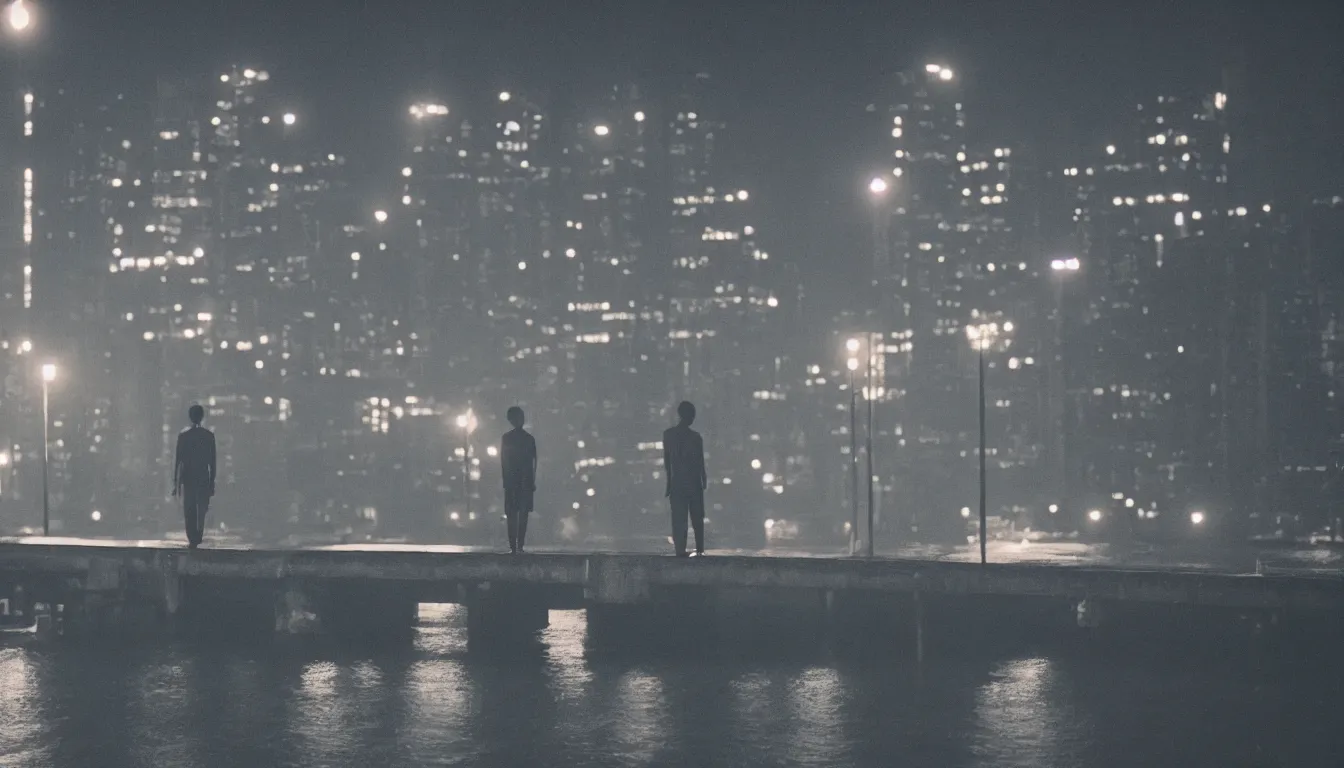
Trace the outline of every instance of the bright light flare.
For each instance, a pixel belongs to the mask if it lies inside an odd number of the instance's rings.
[[[388,218],[388,213],[383,210],[378,210],[374,212],[374,216],[375,220],[379,223],[385,223]]]
[[[886,192],[890,188],[886,180],[880,177],[874,177],[869,184],[869,191],[876,195],[880,195]]]
[[[1079,259],[1074,256],[1069,258],[1055,259],[1051,261],[1051,267],[1052,271],[1061,272],[1061,271],[1070,272],[1075,272],[1079,270],[1081,265]]]
[[[1195,511],[1190,514],[1190,520],[1193,525],[1198,526],[1203,524],[1207,518],[1203,511]]]
[[[456,425],[460,428],[464,429],[469,435],[475,432],[478,425],[477,417],[475,416],[474,411],[469,409],[469,410],[461,414],[456,417]]]
[[[283,116],[283,123],[288,126],[291,126],[295,124],[297,119],[294,113],[286,112]]]
[[[605,125],[600,124],[594,127],[594,132],[597,136],[602,137],[608,136],[610,133],[610,128]]]
[[[51,382],[55,380],[57,376],[57,368],[54,364],[48,363],[42,365],[41,372],[43,380],[47,382]]]
[[[1099,509],[1094,509],[1088,512],[1088,518],[1093,522],[1099,522],[1102,518],[1102,513]]]
[[[101,521],[102,515],[99,510],[92,511],[90,516],[92,521],[97,522]]]
[[[858,351],[860,347],[860,341],[856,338],[849,338],[846,343],[846,348],[849,352],[853,353]]]
[[[17,33],[22,33],[28,30],[32,24],[32,14],[24,0],[15,0],[8,8],[6,14],[6,21],[11,30]]]

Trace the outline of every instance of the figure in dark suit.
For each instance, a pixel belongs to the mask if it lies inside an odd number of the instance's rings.
[[[532,435],[524,430],[525,416],[523,410],[516,405],[508,409],[507,418],[513,429],[503,435],[501,442],[500,456],[504,491],[504,501],[509,543],[511,553],[518,553],[523,551],[529,513],[533,510],[533,503],[536,486],[537,454],[536,442]]]
[[[704,555],[704,493],[707,488],[707,478],[702,437],[690,427],[697,415],[693,403],[682,401],[677,408],[679,423],[663,433],[664,466],[667,477],[666,495],[670,499],[674,547],[677,557],[686,557],[688,516],[694,531],[696,556]]]
[[[203,427],[204,409],[198,404],[190,406],[189,413],[191,427],[179,433],[174,464],[173,495],[182,497],[186,532],[190,549],[196,549],[202,542],[205,524],[210,498],[214,495],[216,476],[216,446],[214,434]]]

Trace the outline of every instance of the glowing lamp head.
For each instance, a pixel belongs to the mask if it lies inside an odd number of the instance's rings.
[[[374,212],[374,217],[377,222],[381,224],[386,222],[388,218],[387,212],[383,210],[378,210]]]
[[[55,365],[49,363],[43,365],[41,369],[42,378],[46,382],[51,382],[55,380],[57,375],[57,369]]]
[[[1195,511],[1190,514],[1190,520],[1193,525],[1198,526],[1203,524],[1207,518],[1203,511]]]
[[[283,123],[288,126],[291,126],[295,124],[297,119],[295,114],[286,112],[283,116]]]
[[[1102,518],[1102,513],[1099,509],[1094,509],[1088,512],[1088,518],[1093,522],[1099,522]]]
[[[888,190],[889,186],[887,181],[880,177],[874,177],[869,184],[869,191],[875,195],[880,195],[884,193]]]
[[[101,521],[102,517],[101,512],[97,510],[92,511],[90,516],[92,521],[97,522]]]
[[[607,137],[610,133],[610,127],[601,124],[594,127],[594,134],[600,137]]]
[[[456,421],[457,426],[465,430],[469,434],[474,432],[478,423],[473,410],[471,410],[457,416]]]
[[[847,361],[847,367],[849,371],[856,371],[858,367],[858,359],[850,357]]]
[[[32,14],[24,0],[15,0],[8,8],[6,12],[6,21],[11,30],[15,32],[20,33],[27,31],[32,26]]]
[[[856,338],[849,338],[846,343],[846,349],[851,353],[859,351],[860,344],[859,340]]]

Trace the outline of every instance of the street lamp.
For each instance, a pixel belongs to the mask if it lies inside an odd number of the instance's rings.
[[[42,473],[43,499],[43,536],[49,536],[49,423],[49,384],[55,380],[58,371],[54,364],[46,363],[41,366],[42,388],[43,448]]]
[[[998,334],[999,328],[997,323],[975,325],[967,325],[966,330],[969,341],[978,354],[979,434],[979,516],[980,528],[979,533],[980,559],[982,564],[986,563],[987,531],[986,486],[986,405],[985,382],[985,349],[991,345]]]
[[[466,435],[465,445],[463,451],[463,468],[465,507],[469,516],[471,499],[470,474],[471,444],[471,436],[477,428],[478,422],[473,410],[470,407],[467,411],[457,416],[456,421],[457,426],[465,431]]]
[[[12,32],[20,34],[27,32],[33,23],[33,15],[25,0],[14,0],[5,11],[7,25]]]
[[[874,177],[869,184],[869,191],[875,195],[880,195],[886,192],[890,188],[888,183],[883,177]]]
[[[388,213],[383,210],[376,210],[374,213],[374,217],[376,221],[380,224],[385,223],[388,218]]]
[[[1065,282],[1081,269],[1080,259],[1072,255],[1051,259],[1050,265],[1054,298],[1054,349],[1050,362],[1049,379],[1050,415],[1053,438],[1052,460],[1054,471],[1055,492],[1061,494],[1066,505],[1072,505],[1071,485],[1073,480],[1067,466],[1068,436],[1065,428],[1066,398],[1064,331],[1064,288]]]
[[[857,447],[856,434],[857,430],[856,411],[857,406],[854,373],[858,367],[858,359],[852,356],[847,359],[847,369],[849,373],[848,385],[850,392],[850,405],[849,409],[850,421],[851,513],[849,544],[849,555],[854,556],[857,552],[858,508],[858,480]],[[858,350],[858,340],[850,338],[845,346],[852,353]]]

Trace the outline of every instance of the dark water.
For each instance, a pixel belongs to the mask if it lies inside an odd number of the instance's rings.
[[[324,655],[313,651],[236,651],[170,646],[123,649],[0,648],[0,766],[7,768],[374,766],[815,766],[1211,766],[1344,766],[1344,675],[1307,663],[1263,665],[1202,658],[1199,647],[1170,662],[1023,655],[931,661],[919,673],[909,664],[791,661],[733,662],[700,658],[693,648],[679,657],[646,662],[584,657],[582,612],[554,612],[541,649],[533,657],[506,660],[467,655],[463,615],[454,607],[437,607],[423,616],[413,649],[377,654]]]

